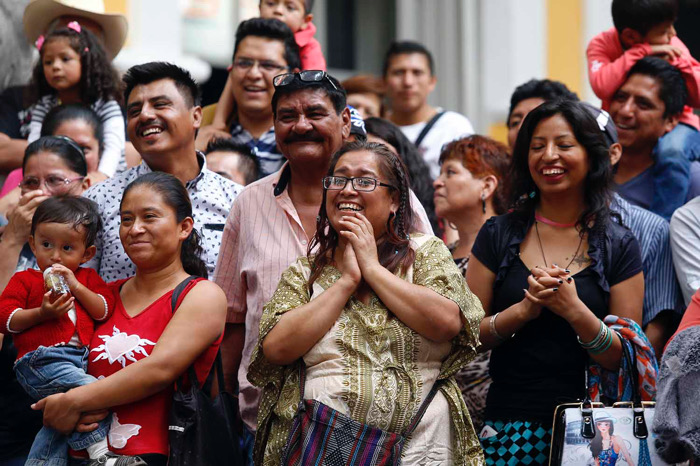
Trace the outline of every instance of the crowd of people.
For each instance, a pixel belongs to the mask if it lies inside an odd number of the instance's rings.
[[[260,16],[239,23],[227,82],[216,105],[203,112],[198,85],[186,70],[164,61],[134,65],[120,77],[110,62],[126,39],[126,20],[94,9],[95,1],[31,0],[24,14],[25,31],[40,53],[30,83],[0,94],[0,166],[5,180],[0,193],[0,410],[0,466],[166,465],[170,454],[168,416],[177,380],[190,370],[204,383],[219,353],[223,357],[224,389],[238,394],[240,464],[380,464],[356,458],[374,458],[382,464],[479,465],[548,464],[555,406],[588,398],[608,404],[624,400],[630,380],[622,354],[633,353],[648,378],[638,395],[659,405],[653,430],[659,451],[670,461],[700,460],[694,382],[700,374],[695,353],[700,341],[700,122],[692,109],[700,107],[700,65],[676,35],[677,0],[612,0],[613,28],[596,36],[588,45],[589,78],[602,107],[583,102],[561,82],[534,78],[513,90],[507,116],[507,142],[476,134],[467,117],[427,103],[438,82],[431,53],[420,43],[399,40],[388,45],[381,76],[359,75],[341,82],[329,73],[313,26],[313,0],[260,0]],[[591,449],[592,464],[612,464],[631,455],[608,417],[598,417]]]

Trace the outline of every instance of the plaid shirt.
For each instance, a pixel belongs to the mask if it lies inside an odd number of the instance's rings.
[[[285,160],[282,154],[278,152],[275,136],[274,127],[272,127],[258,139],[256,139],[238,123],[234,123],[231,130],[231,135],[233,140],[239,143],[246,144],[257,157],[260,164],[260,179],[279,170],[283,164]]]

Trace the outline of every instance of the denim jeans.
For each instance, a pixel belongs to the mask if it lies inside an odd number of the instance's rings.
[[[700,159],[700,132],[690,126],[680,123],[672,131],[660,138],[654,150],[655,162],[653,167],[654,187],[654,196],[650,210],[669,220],[676,209],[685,204],[690,184],[690,165],[692,161]]]
[[[86,373],[88,360],[88,349],[69,346],[61,346],[45,347],[41,346],[35,350],[26,354],[16,362],[14,367],[17,380],[32,398],[38,400],[53,394],[65,392],[72,388],[92,383],[97,380]],[[47,427],[43,427],[36,436],[30,451],[26,465],[35,466],[66,466],[68,462],[68,446],[76,450],[81,450],[106,438],[112,418],[109,416],[100,422],[97,430],[87,433],[73,433],[67,436]]]

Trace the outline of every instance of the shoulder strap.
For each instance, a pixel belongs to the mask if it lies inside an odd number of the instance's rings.
[[[189,283],[198,277],[190,275],[177,285],[173,291],[171,298],[171,308],[173,315],[177,309],[177,305],[179,298]],[[188,369],[188,374],[190,379],[190,383],[199,388],[198,379],[197,381],[196,373],[194,369],[194,365],[191,365]],[[180,390],[183,385],[183,378],[181,375],[176,382],[176,388]]]
[[[415,147],[419,147],[423,140],[427,135],[436,123],[446,112],[442,111],[435,114],[427,123],[418,136],[414,143]]]
[[[177,285],[173,292],[171,299],[171,309],[174,314],[177,308],[177,303],[182,293],[191,281],[198,277],[191,275]]]

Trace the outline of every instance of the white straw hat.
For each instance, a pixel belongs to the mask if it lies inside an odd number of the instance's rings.
[[[31,0],[25,9],[23,20],[25,33],[30,42],[34,43],[40,35],[45,34],[46,30],[52,21],[62,16],[71,16],[84,17],[93,21],[101,26],[104,32],[104,47],[107,55],[111,60],[119,53],[127,37],[128,25],[126,18],[120,14],[111,14],[105,13],[104,0]]]

